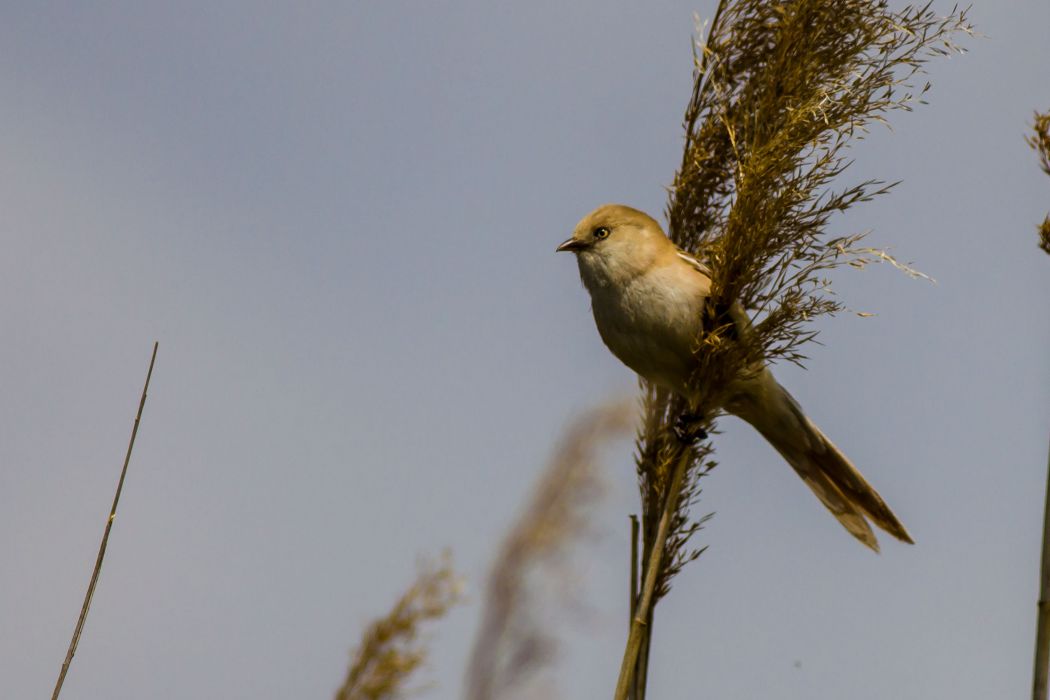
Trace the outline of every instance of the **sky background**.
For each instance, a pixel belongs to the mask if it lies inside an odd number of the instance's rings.
[[[359,633],[411,581],[419,558],[449,548],[469,585],[469,601],[431,630],[430,698],[458,698],[489,562],[569,419],[601,400],[634,392],[634,377],[601,346],[572,258],[552,252],[581,216],[602,202],[619,201],[659,214],[681,150],[680,119],[690,88],[692,15],[711,16],[711,0],[652,2],[388,2],[5,3],[0,9],[0,383],[0,698],[47,698],[63,658],[94,560],[154,339],[161,343],[152,389],[95,601],[63,698],[331,698]],[[965,42],[971,53],[931,64],[931,103],[858,144],[846,183],[872,176],[904,181],[893,193],[833,222],[834,234],[874,228],[872,239],[936,278],[930,285],[880,266],[838,275],[836,289],[850,308],[875,314],[821,320],[808,371],[782,366],[777,373],[817,422],[864,471],[917,538],[912,548],[886,538],[877,557],[844,533],[779,457],[747,425],[727,418],[699,511],[718,513],[697,541],[710,550],[683,573],[657,612],[652,698],[1024,698],[1029,686],[1050,411],[1050,259],[1036,248],[1035,226],[1050,208],[1050,184],[1022,139],[1035,108],[1050,108],[1050,4],[977,1],[971,17],[985,38]],[[560,631],[565,639],[557,682],[565,698],[609,697],[625,638],[627,513],[636,510],[629,443],[607,449],[610,493],[578,564],[583,585]]]

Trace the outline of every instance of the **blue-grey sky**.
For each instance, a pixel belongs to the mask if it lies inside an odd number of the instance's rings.
[[[572,260],[552,250],[595,205],[618,200],[659,214],[681,149],[680,118],[690,84],[692,12],[709,17],[713,2],[390,2],[7,3],[0,12],[0,328],[0,698],[44,698],[54,683],[94,560],[153,340],[161,341],[153,387],[92,613],[63,698],[330,698],[361,628],[411,580],[418,557],[450,547],[472,590],[469,602],[433,629],[429,697],[458,697],[487,566],[567,419],[600,400],[633,391],[634,377],[601,346]],[[917,538],[914,548],[887,541],[877,557],[847,536],[775,453],[748,426],[727,418],[700,510],[718,512],[698,541],[710,550],[683,573],[658,611],[651,694],[660,698],[985,698],[1025,696],[1029,683],[1050,406],[1050,259],[1036,249],[1034,226],[1050,208],[1050,183],[1021,139],[1034,109],[1050,107],[1050,5],[1027,1],[975,3],[971,17],[987,38],[966,42],[971,53],[931,64],[931,103],[860,143],[848,181],[873,176],[904,182],[891,194],[833,223],[834,233],[874,228],[873,240],[937,278],[934,286],[881,267],[839,275],[836,289],[850,307],[877,315],[822,320],[808,371],[781,367],[780,379],[879,489]],[[610,496],[581,565],[584,609],[568,618],[560,684],[566,698],[609,696],[625,634],[626,514],[634,508],[629,444],[609,451]]]

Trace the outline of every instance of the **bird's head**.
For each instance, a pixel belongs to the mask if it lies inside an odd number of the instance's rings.
[[[674,246],[665,236],[658,222],[643,212],[621,204],[606,204],[592,211],[577,224],[571,237],[556,248],[557,252],[568,251],[576,254],[583,282],[589,290],[614,284],[622,284],[649,269],[669,249],[673,252]]]

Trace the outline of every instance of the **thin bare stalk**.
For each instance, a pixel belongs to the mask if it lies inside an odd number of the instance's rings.
[[[653,637],[653,628],[655,604],[650,609],[643,630],[643,636],[639,653],[639,657],[636,666],[637,667],[635,680],[636,694],[636,700],[645,700],[647,688],[648,665],[651,641]]]
[[[631,545],[630,578],[629,619],[633,616],[633,611],[637,601],[638,587],[638,554],[639,532],[639,521],[637,515],[633,514],[629,516],[631,524]]]
[[[640,598],[636,606],[622,663],[614,700],[625,700],[633,680],[643,636],[643,629],[649,619],[654,602],[658,576],[672,518],[677,511],[677,506],[686,469],[690,461],[690,452],[684,450],[675,469],[668,495],[668,499],[663,509],[651,553],[644,569],[645,579]]]
[[[1040,590],[1037,611],[1037,631],[1035,649],[1033,691],[1033,700],[1048,700],[1048,665],[1050,665],[1050,452],[1048,452],[1048,474],[1046,499],[1044,509],[1044,518],[1041,563]]]
[[[52,700],[57,700],[77,647],[99,577],[109,537],[115,517],[141,418],[158,349],[159,343],[155,342],[149,366],[120,476],[108,519],[104,531],[96,561],[76,627],[52,695]]]
[[[635,666],[635,675],[633,683],[634,700],[645,700],[647,689],[647,682],[649,653],[653,630],[653,622],[654,610],[659,598],[659,585],[658,583],[656,598],[650,607],[646,621],[642,628],[642,636],[637,660]],[[641,564],[644,572],[650,557],[655,532],[647,532],[648,539],[643,543]],[[639,602],[636,594],[631,610],[632,620],[635,608]]]
[[[1033,700],[1048,700],[1048,680],[1050,660],[1050,456],[1048,456],[1048,475],[1046,501],[1044,507],[1044,517],[1039,598],[1037,608],[1037,631],[1035,649],[1033,684]],[[1050,111],[1043,113],[1036,112],[1033,127],[1033,134],[1025,138],[1026,142],[1038,153],[1041,169],[1050,176]],[[1050,255],[1050,215],[1048,215],[1039,228],[1040,247]]]
[[[631,526],[630,569],[630,593],[628,610],[629,614],[629,629],[638,597],[638,575],[639,521],[637,515],[633,514],[630,517]],[[629,700],[640,700],[638,684],[634,683],[629,694]],[[638,674],[636,669],[636,680]]]

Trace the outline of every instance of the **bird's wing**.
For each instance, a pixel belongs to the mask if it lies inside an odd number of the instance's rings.
[[[741,303],[733,303],[728,310],[729,318],[733,323],[737,337],[750,337],[752,333],[752,325],[751,320]],[[709,285],[713,270],[707,261],[695,255],[676,248],[676,253],[678,257],[692,268],[706,277]]]
[[[695,269],[706,276],[710,277],[712,273],[710,266],[706,262],[695,256],[680,249],[676,249],[677,256]]]

